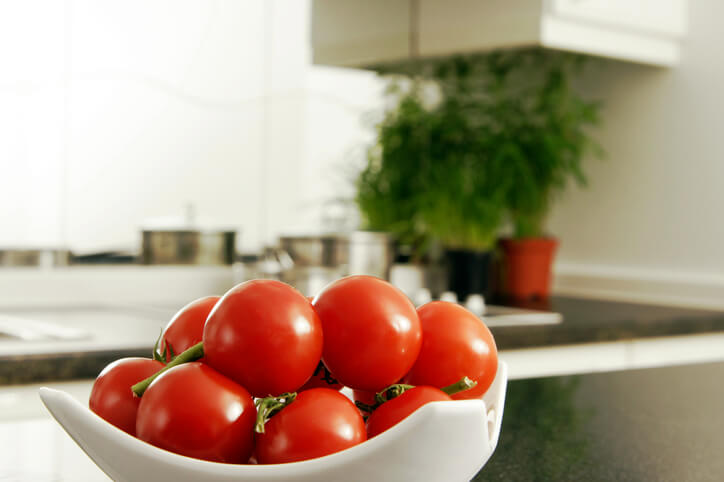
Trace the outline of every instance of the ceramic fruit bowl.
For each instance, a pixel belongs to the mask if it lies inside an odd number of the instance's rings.
[[[55,419],[96,464],[115,481],[140,481],[144,480],[181,482],[190,481],[258,481],[262,482],[311,481],[466,481],[471,479],[489,459],[497,445],[502,419],[507,381],[507,366],[501,361],[494,382],[482,399],[429,403],[389,430],[363,443],[340,452],[319,458],[295,463],[272,465],[230,465],[199,460],[169,452],[146,443],[129,435],[103,420],[67,393],[47,388],[40,388],[40,397]]]

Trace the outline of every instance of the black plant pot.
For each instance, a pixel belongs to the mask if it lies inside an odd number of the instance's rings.
[[[487,299],[491,298],[494,291],[493,280],[493,252],[455,249],[447,249],[445,253],[448,271],[448,290],[456,293],[459,301],[463,303],[470,294],[481,294]]]

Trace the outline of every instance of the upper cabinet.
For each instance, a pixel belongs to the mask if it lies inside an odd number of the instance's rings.
[[[410,0],[326,0],[320,1],[312,0],[312,42],[314,63],[339,66],[364,66],[377,63],[405,59],[410,51]]]
[[[312,31],[313,63],[325,65],[366,67],[416,58],[485,51],[493,49],[538,46],[661,66],[674,66],[680,58],[680,42],[686,32],[686,0],[312,0]]]

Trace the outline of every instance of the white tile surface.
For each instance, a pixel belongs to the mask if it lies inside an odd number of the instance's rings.
[[[109,480],[50,416],[42,405],[37,393],[38,385],[0,387],[0,480],[17,481],[98,481]],[[87,403],[91,385],[90,381],[59,383],[47,385],[69,392],[80,401]]]

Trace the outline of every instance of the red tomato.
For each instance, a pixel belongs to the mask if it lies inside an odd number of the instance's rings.
[[[139,404],[141,399],[134,394],[130,389],[132,385],[155,373],[164,366],[161,362],[143,358],[125,358],[113,362],[104,368],[97,378],[93,385],[89,401],[89,408],[102,418],[124,431],[135,436],[136,417]]]
[[[256,458],[260,464],[286,463],[316,458],[343,450],[367,440],[364,422],[358,410],[349,399],[337,391],[325,388],[316,388],[299,393],[293,402],[271,417],[265,424],[265,433],[257,433],[256,450]]]
[[[371,391],[367,391],[355,389],[353,391],[353,400],[356,402],[360,402],[367,405],[375,405],[376,401],[375,397],[376,393]]]
[[[453,395],[452,399],[467,399],[480,398],[487,390],[495,378],[498,362],[495,342],[489,330],[479,318],[458,304],[441,301],[434,301],[421,306],[418,310],[423,333],[422,348],[414,365],[404,379],[404,383],[414,385],[425,385],[440,388],[450,385],[467,376],[478,384],[473,388]]]
[[[308,390],[314,388],[329,388],[335,390],[340,390],[344,386],[331,376],[331,374],[321,361],[320,361],[312,376],[299,390],[300,391]]]
[[[396,382],[409,371],[418,355],[422,340],[422,334],[418,317],[413,305],[403,293],[387,282],[370,276],[350,276],[331,283],[315,298],[314,307],[322,323],[325,341],[322,360],[334,377],[345,386],[368,391],[379,391]]]
[[[191,302],[179,310],[165,327],[161,336],[160,351],[162,355],[166,353],[166,362],[170,361],[171,351],[166,349],[167,345],[172,349],[174,354],[177,355],[185,350],[201,341],[205,322],[209,314],[220,298],[219,296],[208,296]]]
[[[300,391],[316,388],[328,388],[336,390],[339,390],[344,387],[333,377],[321,360],[320,361],[312,376],[299,390]],[[311,303],[314,299],[314,297],[306,297]]]
[[[207,365],[199,362],[192,362],[171,368],[153,381],[141,399],[136,426],[138,438],[158,447],[187,456],[224,463],[246,463],[253,451],[253,433],[256,416],[256,409],[251,396],[243,387],[220,374]]]
[[[263,397],[296,391],[311,377],[320,360],[323,342],[322,327],[318,317],[309,301],[291,286],[275,280],[254,280],[237,285],[224,295],[210,314],[204,328],[203,339],[205,359],[208,364],[246,388],[256,397]]]
[[[419,386],[407,390],[399,396],[387,401],[379,406],[367,419],[367,432],[369,439],[381,433],[400,422],[422,406],[430,402],[437,401],[450,401],[453,399],[442,391],[436,388],[427,386]]]

